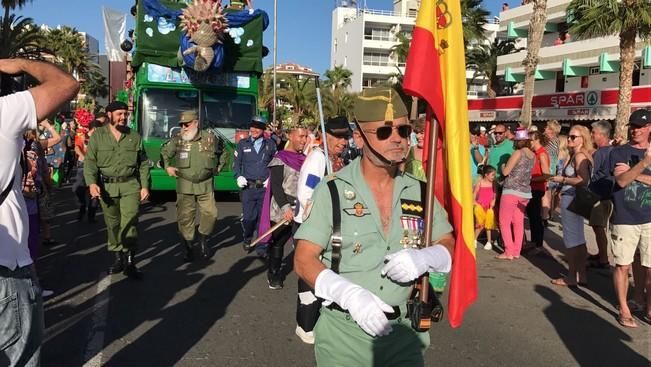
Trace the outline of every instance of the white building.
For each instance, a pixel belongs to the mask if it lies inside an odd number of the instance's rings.
[[[332,17],[331,57],[330,67],[342,66],[352,72],[351,91],[358,92],[365,88],[387,80],[393,76],[405,72],[405,63],[399,62],[396,54],[391,49],[399,43],[396,36],[400,31],[408,37],[411,36],[420,4],[419,0],[393,0],[393,10],[376,10],[357,7],[357,2],[344,0],[333,10]],[[486,91],[485,82],[481,77],[477,78],[470,84],[474,72],[467,71],[467,80],[469,84],[469,98],[483,95]],[[498,30],[499,25],[490,23],[486,27],[487,42],[492,42]]]
[[[548,0],[547,5],[547,21],[537,68],[533,104],[533,119],[541,121],[555,119],[564,121],[581,120],[613,119],[616,113],[619,78],[619,37],[614,36],[577,41],[567,33],[571,19],[565,11],[571,0]],[[519,121],[522,102],[522,96],[508,96],[491,99],[469,101],[470,121]],[[635,54],[636,64],[633,75],[632,110],[651,106],[651,47],[638,40]],[[532,3],[500,12],[499,36],[517,38],[525,47],[529,23],[532,12]],[[503,75],[507,82],[520,83],[524,78],[524,68],[521,61],[527,56],[525,51],[498,57],[497,75]]]

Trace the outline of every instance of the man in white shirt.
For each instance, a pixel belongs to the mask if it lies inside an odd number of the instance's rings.
[[[23,134],[26,129],[37,129],[37,123],[53,113],[63,103],[73,98],[80,89],[77,81],[54,65],[21,59],[0,59],[0,74],[13,75],[27,73],[36,79],[40,84],[28,90],[0,97],[0,169],[0,241],[0,361],[8,362],[8,366],[38,366],[40,362],[40,349],[44,333],[43,307],[40,289],[33,267],[33,262],[28,251],[28,222],[26,205],[22,195],[22,180],[23,174],[19,159],[23,148]]]

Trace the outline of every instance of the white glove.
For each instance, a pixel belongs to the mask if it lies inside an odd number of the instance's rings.
[[[241,176],[237,177],[237,185],[241,188],[247,187],[248,183],[245,177]]]
[[[329,269],[325,269],[318,274],[315,284],[315,295],[328,301],[337,303],[340,307],[348,311],[355,322],[367,333],[372,336],[382,336],[387,335],[393,330],[385,314],[394,312],[393,308],[385,303],[378,297],[369,291],[351,282]]]
[[[263,187],[266,188],[267,188],[269,180],[269,178],[267,178],[263,183]]]
[[[407,283],[416,279],[425,272],[439,272],[446,273],[450,271],[451,267],[451,259],[448,249],[442,245],[437,244],[433,246],[421,249],[405,249],[385,256],[386,264],[381,270],[381,274],[387,276],[398,283]]]

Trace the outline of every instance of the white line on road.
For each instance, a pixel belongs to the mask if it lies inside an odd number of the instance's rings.
[[[93,316],[87,345],[84,356],[84,367],[100,367],[102,364],[102,351],[104,346],[104,342],[107,318],[109,307],[109,287],[111,283],[111,275],[106,273],[102,273],[101,278],[97,286],[95,301],[93,308]]]

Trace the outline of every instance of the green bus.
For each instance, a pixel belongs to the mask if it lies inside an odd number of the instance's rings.
[[[182,111],[190,109],[198,110],[201,128],[211,128],[224,142],[224,151],[220,164],[220,171],[214,181],[215,191],[238,191],[232,169],[236,143],[248,129],[248,124],[257,112],[258,88],[259,79],[262,72],[262,33],[268,23],[267,15],[260,11],[247,23],[241,26],[243,35],[236,42],[227,35],[224,40],[224,66],[218,70],[210,69],[202,73],[183,66],[179,54],[179,40],[181,36],[177,20],[167,14],[147,14],[140,0],[137,9],[136,36],[132,64],[135,73],[132,90],[133,104],[132,125],[140,132],[147,155],[154,164],[151,171],[151,190],[176,190],[175,178],[169,177],[161,165],[160,152],[162,144],[179,131],[178,121]],[[178,10],[186,6],[183,2],[158,0],[161,5]]]

